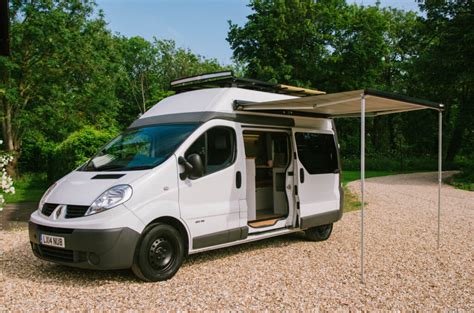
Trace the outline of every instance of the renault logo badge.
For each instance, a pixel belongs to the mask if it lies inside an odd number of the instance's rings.
[[[56,220],[61,217],[61,215],[64,208],[65,210],[65,205],[58,205],[54,211],[53,214],[53,219]]]

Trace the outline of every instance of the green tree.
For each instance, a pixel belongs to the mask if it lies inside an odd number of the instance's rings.
[[[127,37],[120,37],[116,39],[119,43],[121,56],[121,66],[120,79],[117,85],[117,94],[122,108],[120,116],[117,117],[119,124],[125,126],[129,124],[141,114],[161,100],[166,97],[173,94],[169,87],[171,81],[178,78],[197,74],[222,70],[224,68],[214,59],[207,59],[193,53],[189,50],[176,47],[175,41],[169,40],[159,40],[155,39],[152,43],[140,37],[125,38]]]
[[[95,3],[88,0],[49,0],[27,1],[14,0],[10,3],[11,11],[11,36],[12,54],[10,58],[0,57],[1,89],[5,89],[5,94],[0,96],[2,115],[3,136],[7,152],[14,153],[16,159],[21,151],[22,143],[38,136],[54,141],[61,141],[71,132],[87,124],[94,124],[101,128],[113,127],[119,106],[115,94],[115,83],[118,66],[112,37],[101,14],[93,15]]]
[[[368,87],[404,93],[406,84],[406,65],[416,53],[416,30],[419,24],[418,18],[414,12],[406,12],[390,8],[383,8],[378,5],[365,7],[353,4],[346,7],[345,11],[340,12],[343,16],[343,22],[337,30],[332,44],[333,51],[327,58],[325,64],[327,70],[326,81],[320,85],[326,91],[339,91],[368,88]],[[408,148],[404,137],[399,136],[405,116],[396,115],[375,117],[367,121],[368,141],[368,154],[388,154],[394,157],[403,157],[403,152]],[[359,145],[359,124],[357,119],[337,121],[342,135],[342,143],[346,155],[351,157],[358,154]]]
[[[124,90],[120,93],[120,98],[125,99],[130,99],[132,103],[136,105],[140,113],[144,113],[147,109],[150,101],[153,101],[156,96],[157,90],[160,90],[159,79],[158,52],[155,46],[151,43],[140,37],[134,37],[130,38],[122,37],[118,39],[120,45],[122,66],[124,83],[122,86]]]
[[[205,73],[220,71],[228,68],[220,65],[216,59],[209,59],[200,55],[194,54],[190,49],[178,48],[173,40],[159,40],[155,39],[154,44],[157,48],[158,52],[159,63],[160,73],[159,71],[161,87],[164,90],[169,90],[170,82],[178,78]]]
[[[216,60],[204,58],[186,49],[177,48],[172,40],[155,40],[150,42],[138,37],[128,38],[112,35],[106,26],[102,12],[97,10],[93,0],[47,0],[25,1],[15,0],[10,2],[11,12],[11,30],[12,56],[0,58],[0,105],[3,136],[6,150],[15,156],[11,170],[15,168],[15,163],[19,158],[21,167],[26,170],[47,171],[53,155],[58,159],[58,145],[72,133],[87,126],[92,126],[96,129],[113,132],[126,126],[161,99],[172,94],[169,88],[170,81],[179,77],[218,70],[222,68]]]
[[[120,73],[116,88],[117,95],[121,108],[121,113],[117,118],[118,124],[124,127],[128,125],[141,114],[142,114],[151,106],[168,94],[163,91],[160,81],[158,50],[152,43],[140,37],[134,37],[130,38],[122,37],[117,37],[116,41],[118,45],[121,56],[120,61]]]
[[[420,7],[426,15],[423,21],[420,31],[420,44],[418,57],[414,60],[413,65],[409,72],[412,83],[412,92],[448,104],[444,115],[446,120],[445,124],[448,131],[446,158],[446,162],[452,162],[459,152],[470,154],[474,153],[473,143],[474,127],[474,70],[474,10],[474,2],[465,0],[439,1],[428,0],[420,2]]]
[[[342,15],[343,23],[335,30],[336,34],[332,43],[332,51],[327,57],[323,65],[329,70],[326,79],[325,88],[331,91],[349,90],[369,87],[397,91],[401,91],[404,85],[404,78],[403,74],[405,62],[416,53],[412,47],[416,39],[414,32],[418,24],[416,14],[412,12],[406,12],[390,8],[383,8],[378,5],[366,7],[353,4],[349,6],[343,11],[338,12]]]
[[[100,131],[90,126],[86,126],[72,133],[62,142],[55,147],[49,156],[48,169],[47,167],[48,180],[53,181],[60,178],[75,168],[83,164],[92,156],[97,152],[97,150],[114,137],[116,133],[108,131]]]
[[[325,70],[323,65],[325,57],[329,54],[334,36],[334,30],[342,21],[340,11],[346,10],[345,0],[324,0],[320,1],[304,0],[289,0],[285,1],[269,0],[253,0],[249,5],[254,11],[248,18],[247,23],[242,27],[229,22],[230,28],[227,39],[232,47],[235,60],[247,64],[247,75],[253,78],[276,82],[294,84],[304,86],[317,86],[324,81],[322,74]]]

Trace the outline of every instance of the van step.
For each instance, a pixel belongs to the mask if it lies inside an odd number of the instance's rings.
[[[258,221],[248,222],[248,225],[253,228],[255,228],[266,227],[275,225],[281,218],[272,218],[274,219],[262,220]]]

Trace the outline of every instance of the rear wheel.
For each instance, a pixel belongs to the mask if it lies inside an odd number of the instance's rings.
[[[323,241],[328,239],[332,233],[333,223],[330,224],[322,225],[315,227],[310,228],[306,230],[305,229],[306,238],[312,241]]]
[[[137,249],[132,270],[136,276],[145,281],[162,281],[172,278],[176,273],[180,267],[183,261],[185,253],[183,240],[179,231],[170,225],[162,224],[155,224],[150,227],[142,236],[140,243]]]

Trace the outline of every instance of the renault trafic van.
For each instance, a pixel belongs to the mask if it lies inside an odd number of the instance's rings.
[[[237,110],[238,103],[261,102],[295,98],[298,96],[231,86],[224,88],[193,88],[164,99],[131,124],[126,130],[106,145],[86,163],[52,185],[43,196],[29,223],[29,235],[33,253],[41,259],[69,266],[94,269],[118,269],[131,268],[140,279],[147,281],[157,281],[169,279],[176,273],[187,255],[249,242],[299,231],[305,231],[307,238],[314,241],[325,240],[330,236],[334,222],[341,218],[343,193],[341,186],[339,152],[335,127],[332,119],[294,114],[290,112],[244,112]]]

